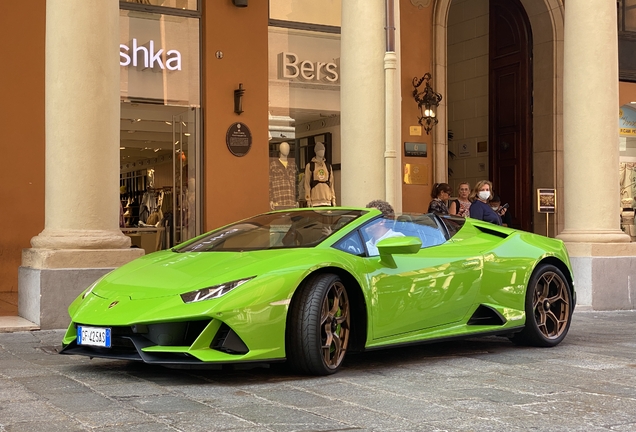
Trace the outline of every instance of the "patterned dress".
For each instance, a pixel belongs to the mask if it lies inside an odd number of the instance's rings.
[[[457,216],[465,217],[466,218],[470,217],[470,213],[469,208],[470,210],[471,202],[469,201],[460,201],[459,199],[455,200],[456,206],[456,210]]]
[[[449,213],[448,209],[446,205],[443,201],[438,198],[434,198],[429,205],[428,212],[429,213],[434,213],[444,215],[448,215]]]

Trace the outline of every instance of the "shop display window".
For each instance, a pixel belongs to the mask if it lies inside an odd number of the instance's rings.
[[[147,253],[172,247],[201,233],[200,201],[201,165],[200,79],[200,23],[198,18],[167,13],[155,13],[132,9],[120,11],[120,59],[121,75],[120,168],[121,230],[130,237],[134,246],[145,248]],[[150,1],[143,4],[170,7],[196,7],[196,1]]]
[[[295,2],[273,0],[269,2],[270,14],[268,43],[269,111],[269,131],[270,205],[272,209],[278,208],[337,205],[340,187],[340,18],[341,0],[328,0],[319,2],[303,0]],[[307,166],[311,172],[312,160],[316,155],[318,163],[311,179],[306,178]]]

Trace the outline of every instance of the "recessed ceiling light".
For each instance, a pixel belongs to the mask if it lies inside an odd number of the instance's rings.
[[[191,133],[185,132],[187,133],[184,133],[185,136],[191,136]]]
[[[122,146],[121,145],[120,150],[123,150],[127,148]]]

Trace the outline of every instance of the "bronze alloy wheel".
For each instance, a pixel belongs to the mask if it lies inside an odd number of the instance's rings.
[[[343,284],[337,279],[329,288],[324,298],[322,308],[320,325],[321,329],[322,351],[325,364],[332,369],[338,367],[344,358],[348,344],[350,329],[350,306],[346,290]]]
[[[560,275],[554,272],[548,271],[541,275],[534,286],[533,301],[533,308],[535,321],[540,332],[548,339],[555,339],[560,337],[567,329],[569,325],[571,309],[569,288],[567,284]]]
[[[541,264],[534,270],[527,287],[525,303],[526,322],[522,331],[511,336],[511,340],[516,344],[545,347],[557,346],[566,336],[571,322],[573,306],[572,299],[572,288],[569,280],[559,268],[550,264]]]

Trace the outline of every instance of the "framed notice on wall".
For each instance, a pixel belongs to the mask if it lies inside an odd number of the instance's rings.
[[[404,165],[404,183],[411,185],[428,185],[428,174],[427,165],[423,164],[410,164],[408,163]]]
[[[556,209],[556,189],[539,188],[537,191],[537,207],[539,213],[555,213]]]

